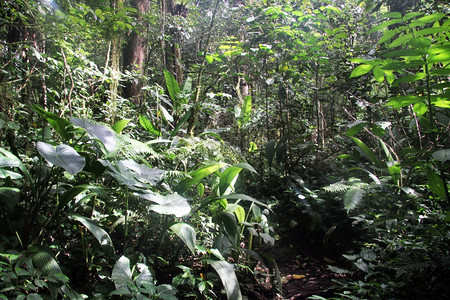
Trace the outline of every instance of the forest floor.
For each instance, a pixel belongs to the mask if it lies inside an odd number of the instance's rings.
[[[271,285],[266,276],[266,283],[264,279],[258,280],[260,284],[259,288],[248,286],[251,291],[246,298],[254,300],[272,299],[281,300],[295,300],[306,299],[314,295],[322,296],[326,298],[332,296],[339,285],[332,280],[344,280],[345,276],[341,274],[336,274],[327,267],[336,263],[327,257],[318,257],[313,254],[309,255],[305,253],[297,253],[292,249],[278,248],[273,250],[272,256],[275,260],[278,266],[282,280],[282,293],[274,296]],[[262,267],[261,274],[264,271]]]

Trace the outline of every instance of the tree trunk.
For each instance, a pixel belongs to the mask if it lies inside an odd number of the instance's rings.
[[[165,68],[169,71],[173,73],[178,83],[181,85],[184,77],[183,72],[181,60],[181,52],[180,43],[181,39],[179,31],[174,27],[169,29],[167,34],[170,38],[169,42],[165,44],[164,54],[165,56]],[[184,4],[176,4],[174,0],[163,0],[163,7],[162,7],[164,15],[169,14],[173,16],[179,16],[186,17],[188,13],[188,10]]]
[[[144,67],[147,61],[147,38],[145,34],[148,24],[144,19],[149,10],[150,4],[149,0],[136,0],[132,2],[133,7],[137,9],[138,13],[137,17],[139,24],[141,24],[144,33],[140,33],[136,31],[133,31],[130,36],[126,47],[124,51],[124,69],[136,73],[145,75],[145,71]],[[124,96],[132,100],[135,105],[140,106],[143,98],[140,95],[140,91],[143,83],[137,78],[136,79],[126,83],[124,90]]]

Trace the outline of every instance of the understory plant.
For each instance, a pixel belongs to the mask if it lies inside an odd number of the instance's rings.
[[[2,211],[1,249],[2,257],[2,277],[0,294],[5,297],[35,294],[42,298],[53,297],[59,294],[72,299],[87,297],[101,299],[114,295],[135,299],[175,299],[179,297],[197,297],[218,298],[222,290],[228,299],[242,299],[235,265],[246,265],[249,257],[277,271],[275,262],[268,256],[254,250],[244,238],[254,236],[273,246],[272,230],[262,219],[261,208],[269,212],[267,205],[235,190],[240,171],[256,172],[245,162],[230,164],[218,161],[202,161],[200,157],[198,163],[184,162],[180,170],[158,168],[181,165],[169,161],[175,159],[171,152],[194,151],[204,142],[206,152],[208,140],[193,140],[194,147],[190,150],[181,148],[191,144],[177,139],[140,141],[123,132],[130,120],[121,120],[110,126],[85,119],[73,118],[65,119],[36,105],[33,109],[35,113],[46,120],[57,135],[45,135],[44,139],[36,141],[36,149],[24,163],[21,158],[2,148],[0,170],[2,203],[7,209]],[[195,280],[181,280],[184,276]]]

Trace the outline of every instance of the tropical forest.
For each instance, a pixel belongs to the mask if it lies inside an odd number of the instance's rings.
[[[444,0],[0,0],[0,299],[221,299],[226,300],[339,299],[450,299],[450,4]]]

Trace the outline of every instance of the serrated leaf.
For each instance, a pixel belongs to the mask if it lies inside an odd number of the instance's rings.
[[[71,147],[67,145],[63,144],[58,145],[56,148],[50,144],[40,141],[37,144],[37,149],[40,154],[48,161],[55,165],[64,169],[71,174],[74,175],[81,171],[84,167],[86,163],[85,158],[80,155]]]

